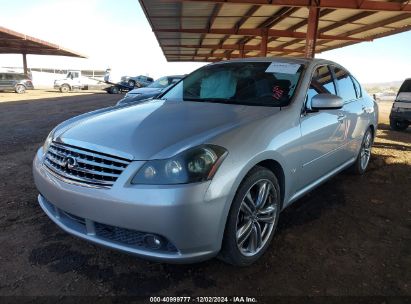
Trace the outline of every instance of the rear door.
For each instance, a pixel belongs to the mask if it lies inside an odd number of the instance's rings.
[[[339,109],[335,109],[316,111],[311,111],[311,100],[315,95],[323,93],[337,94],[336,88],[332,74],[328,65],[323,65],[316,68],[311,80],[311,83],[307,93],[305,109],[304,113],[301,118],[302,149],[301,156],[302,173],[299,181],[301,189],[311,184],[345,162],[345,152],[342,150],[345,144],[346,124],[346,117],[343,110]]]
[[[346,117],[346,131],[344,135],[344,139],[346,143],[344,150],[345,154],[344,158],[347,161],[357,156],[361,142],[368,124],[368,119],[366,113],[366,106],[363,100],[362,90],[360,85],[356,79],[347,71],[341,67],[332,66],[333,70],[338,93],[338,94],[344,101],[344,105],[343,110]]]
[[[2,88],[5,89],[10,90],[14,90],[15,88],[16,80],[14,79],[14,75],[10,73],[4,73],[3,76],[2,84]]]

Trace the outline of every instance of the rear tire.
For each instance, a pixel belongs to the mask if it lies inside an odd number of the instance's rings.
[[[16,93],[21,94],[25,93],[26,89],[24,85],[18,84],[17,86],[16,84],[15,91]]]
[[[240,185],[234,198],[227,220],[222,247],[219,258],[228,263],[238,266],[248,266],[255,262],[262,256],[269,246],[277,225],[281,206],[281,199],[278,180],[272,172],[264,167],[256,166],[249,172]]]
[[[373,134],[371,128],[368,128],[364,135],[359,153],[355,162],[352,166],[350,171],[354,174],[359,175],[363,175],[365,172],[369,163],[369,162],[371,155],[371,150],[373,143]]]
[[[119,92],[119,88],[115,86],[111,88],[110,89],[110,93],[113,94],[118,94]]]
[[[399,131],[403,131],[408,128],[408,123],[403,121],[400,121],[393,119],[391,120],[390,121],[390,126],[392,130]]]
[[[68,93],[70,91],[70,87],[66,84],[63,84],[60,88],[60,92],[63,93]]]

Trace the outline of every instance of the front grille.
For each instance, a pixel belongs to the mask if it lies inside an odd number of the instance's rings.
[[[130,161],[115,156],[111,156],[97,152],[54,142],[53,141],[48,150],[44,162],[48,169],[62,178],[85,186],[104,187],[111,187],[123,171],[128,165]],[[72,163],[71,164],[67,163],[69,159]]]

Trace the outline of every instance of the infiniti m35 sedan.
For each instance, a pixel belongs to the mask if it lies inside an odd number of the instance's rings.
[[[348,71],[336,63],[319,59],[250,58],[210,64],[195,71],[154,100],[142,104],[102,109],[67,120],[52,130],[35,157],[33,167],[34,180],[39,191],[38,200],[42,209],[56,224],[69,233],[95,243],[153,260],[184,263],[200,261],[216,256],[231,264],[242,266],[255,262],[269,247],[282,210],[311,190],[344,169],[360,174],[364,174],[370,159],[370,153],[377,127],[378,113],[377,105]]]

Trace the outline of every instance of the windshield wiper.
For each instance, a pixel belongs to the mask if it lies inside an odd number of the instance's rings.
[[[227,98],[183,98],[185,102],[186,101],[202,102],[219,103],[226,103],[228,104],[235,103],[235,100]]]

